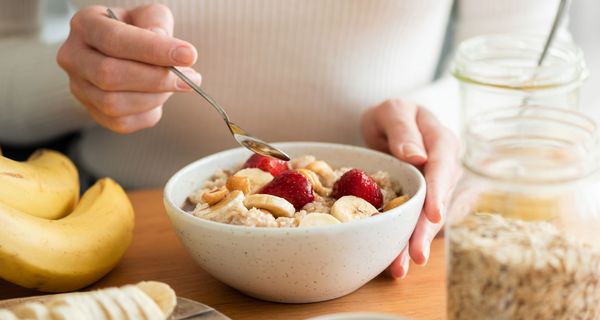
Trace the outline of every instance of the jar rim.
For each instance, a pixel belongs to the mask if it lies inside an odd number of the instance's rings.
[[[552,107],[528,105],[499,108],[473,117],[465,128],[466,147],[462,159],[465,169],[480,176],[509,182],[538,184],[569,182],[587,177],[597,170],[600,161],[600,138],[598,125],[589,117],[576,111]]]
[[[555,39],[549,49],[543,65],[537,67],[537,61],[542,51],[546,39],[544,35],[523,33],[515,33],[511,34],[494,34],[478,36],[463,41],[457,48],[451,70],[453,75],[458,79],[464,82],[480,85],[523,90],[537,90],[557,87],[574,84],[579,85],[587,76],[587,70],[582,49],[571,42]]]

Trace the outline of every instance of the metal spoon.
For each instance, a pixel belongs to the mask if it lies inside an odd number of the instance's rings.
[[[537,67],[541,67],[545,59],[553,41],[555,37],[556,33],[564,15],[565,10],[569,1],[570,0],[561,0],[557,11],[552,24],[550,32],[545,42],[542,52],[539,57],[537,63]],[[529,101],[529,97],[525,97],[523,100],[522,105],[527,105]],[[532,80],[538,76],[535,73]]]
[[[561,0],[552,25],[551,30],[547,38],[542,52],[538,60],[537,65],[538,67],[542,65],[545,58],[554,38],[559,25],[562,20],[566,8],[569,0]]]
[[[168,68],[180,78],[188,84],[191,88],[205,99],[221,116],[227,125],[231,133],[239,144],[254,152],[259,154],[276,158],[286,161],[290,161],[290,158],[286,153],[262,140],[253,136],[231,121],[224,109],[210,96],[180,71],[172,66]],[[120,21],[111,9],[107,7],[107,12],[108,16],[115,20]]]

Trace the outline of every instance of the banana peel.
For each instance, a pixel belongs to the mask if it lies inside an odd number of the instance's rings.
[[[39,150],[30,156],[28,160],[24,162],[16,161],[0,156],[0,202],[4,205],[34,216],[47,219],[60,219],[72,211],[78,202],[80,193],[78,173],[74,164],[64,155],[58,152],[49,150]]]
[[[73,211],[63,218],[56,220],[42,219],[43,213],[37,216],[11,206],[4,199],[0,200],[0,278],[24,287],[47,292],[63,292],[76,290],[89,285],[102,277],[115,267],[122,257],[131,242],[134,223],[134,211],[124,190],[115,182],[107,177],[100,180],[86,192]],[[60,208],[65,210],[71,205],[64,203]]]

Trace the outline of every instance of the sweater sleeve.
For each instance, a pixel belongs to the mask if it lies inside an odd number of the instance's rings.
[[[547,34],[552,24],[560,0],[456,0],[455,9],[456,18],[451,25],[452,31],[450,38],[450,53],[452,53],[458,44],[464,40],[475,36],[496,33],[522,33]],[[445,71],[439,79],[430,84],[408,93],[406,98],[430,109],[448,127],[458,134],[460,127],[460,107],[459,84]],[[570,40],[570,35],[566,27],[567,19],[564,19],[557,36],[562,39]],[[452,54],[442,58],[441,67],[446,70],[452,58]]]
[[[63,39],[45,39],[44,34],[56,35],[68,22],[69,17],[68,13],[61,17],[44,17],[44,8],[39,0],[24,0],[22,1],[4,1],[0,3],[0,11],[2,15],[13,16],[18,13],[20,23],[4,20],[0,28],[0,49],[2,60],[0,64],[0,143],[20,145],[44,141],[68,132],[79,129],[90,122],[88,115],[75,99],[70,95],[67,75],[60,69],[55,61],[56,53]],[[23,25],[37,25],[40,27],[33,30],[24,30]],[[48,1],[49,5],[58,1]],[[28,3],[27,7],[21,4]]]

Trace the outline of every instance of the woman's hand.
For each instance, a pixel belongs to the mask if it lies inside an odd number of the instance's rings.
[[[114,20],[107,16],[106,7],[94,6],[80,10],[72,19],[70,35],[58,52],[57,62],[69,75],[71,92],[85,106],[97,123],[118,133],[128,133],[153,126],[158,122],[162,114],[162,106],[173,92],[192,90],[165,67],[170,65],[189,67],[195,63],[197,56],[196,49],[189,43],[172,37],[173,25],[173,17],[169,9],[162,5],[154,4],[135,8],[129,11],[114,9],[115,13],[122,22]],[[195,82],[200,82],[200,75],[190,68],[179,68]]]
[[[389,100],[368,110],[363,116],[362,127],[365,142],[371,148],[390,153],[400,159],[421,168],[427,183],[427,189],[424,207],[408,245],[393,262],[388,269],[393,278],[404,278],[408,271],[410,256],[415,263],[423,266],[428,261],[431,241],[440,230],[446,217],[445,208],[461,171],[458,162],[458,140],[452,132],[441,124],[431,112],[424,108],[399,100]]]

